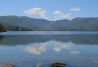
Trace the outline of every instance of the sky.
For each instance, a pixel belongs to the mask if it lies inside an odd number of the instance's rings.
[[[98,0],[0,0],[0,16],[13,15],[22,16],[26,16],[34,18],[39,18],[51,20],[67,19],[70,19],[78,17],[98,17],[98,9],[97,4],[98,6]]]

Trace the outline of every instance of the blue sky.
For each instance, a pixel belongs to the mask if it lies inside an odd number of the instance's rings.
[[[98,5],[98,0],[1,0],[0,3],[0,16],[9,15],[13,15],[24,16],[28,16],[34,18],[42,18],[51,20],[58,19],[71,19],[77,17],[98,17],[98,10],[97,3]]]

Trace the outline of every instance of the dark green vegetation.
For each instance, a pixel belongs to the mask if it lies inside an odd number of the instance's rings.
[[[77,18],[70,20],[66,20],[68,19],[62,20],[50,21],[43,19],[36,19],[23,16],[20,17],[16,16],[0,16],[0,22],[3,22],[0,24],[3,24],[6,28],[6,30],[11,31],[98,31],[98,18]]]
[[[0,32],[5,32],[6,30],[5,26],[1,24],[0,25]]]

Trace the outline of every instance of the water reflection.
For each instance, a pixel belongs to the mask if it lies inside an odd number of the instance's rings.
[[[68,49],[70,52],[71,48],[71,47],[69,43],[65,43],[54,41],[50,41],[42,43],[37,43],[31,44],[24,49],[30,53],[32,53],[38,55],[44,54],[43,53],[48,51],[49,45],[51,47],[51,51],[52,50],[55,52],[61,52],[61,50],[66,49]]]
[[[98,51],[98,35],[86,35],[82,34],[84,35],[78,35],[80,34],[76,35],[75,34],[73,35],[12,35],[0,36],[0,63],[8,63],[18,65],[15,67],[35,67],[38,63],[42,65],[46,65],[46,66],[41,66],[43,67],[47,67],[50,63],[61,62],[66,63],[72,65],[72,67],[97,67],[98,65],[98,53],[95,51]]]
[[[4,36],[0,35],[0,46],[1,44],[4,45],[14,45],[12,46],[17,45],[25,45],[29,44],[33,42],[34,43],[39,43],[37,42],[41,43],[39,42],[44,42],[52,40],[55,40],[61,42],[66,42],[71,41],[73,43],[80,45],[80,44],[83,45],[89,45],[96,44],[97,46],[98,42],[98,35],[90,35],[92,34],[88,35],[89,34],[85,35],[87,34],[83,35],[85,34],[79,35],[80,34],[76,35],[8,35]]]
[[[4,36],[2,35],[0,35],[0,41],[3,40]]]
[[[37,43],[39,44],[31,44],[31,46],[28,46],[24,49],[30,53],[32,53],[38,55],[43,54],[41,53],[46,52],[46,44],[42,43]]]

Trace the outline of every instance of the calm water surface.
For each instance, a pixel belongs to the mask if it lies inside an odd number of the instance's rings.
[[[98,67],[98,38],[98,34],[66,34],[50,35],[33,35],[34,34],[26,35],[21,35],[17,34],[19,35],[0,35],[0,63],[8,63],[17,65],[15,66],[18,67],[35,67],[37,63],[42,65],[42,67],[48,67],[49,64],[55,62],[61,62],[66,63],[72,66],[73,67]]]

